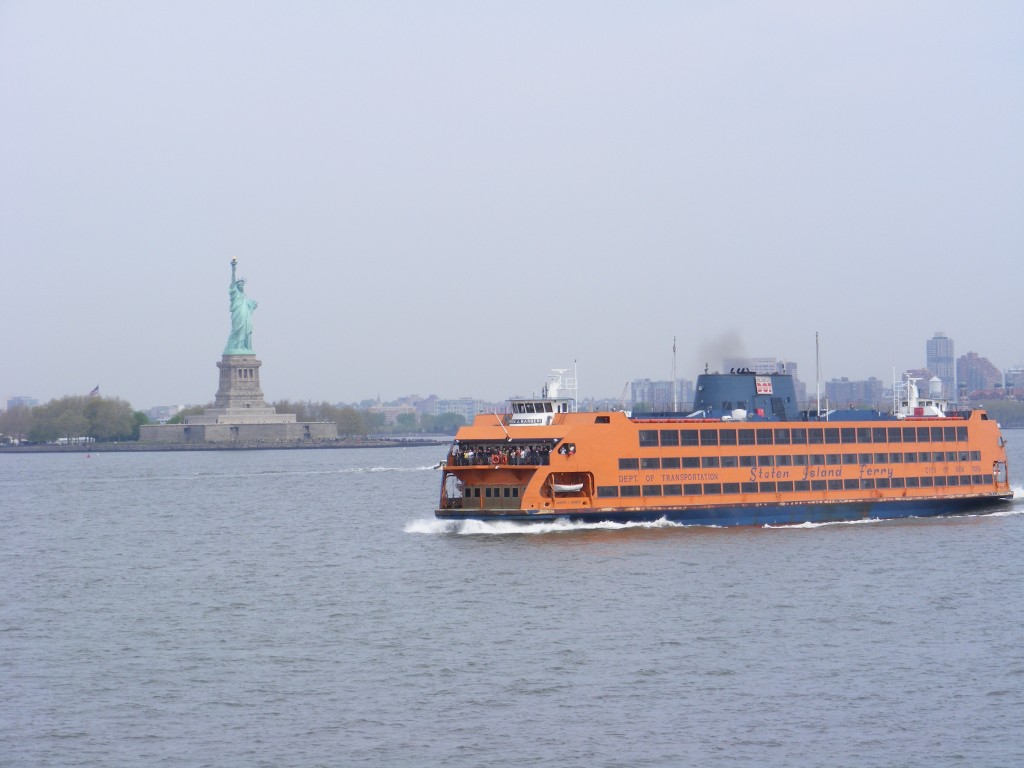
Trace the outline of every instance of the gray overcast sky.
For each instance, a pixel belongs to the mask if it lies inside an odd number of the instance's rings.
[[[892,370],[924,365],[925,341],[940,329],[955,340],[957,355],[975,350],[1001,369],[1024,362],[1024,2],[230,2],[67,2],[0,0],[0,253],[3,294],[0,394],[49,398],[100,388],[137,406],[212,400],[228,330],[229,259],[236,256],[257,309],[253,339],[267,399],[355,400],[413,393],[496,398],[538,390],[550,368],[578,365],[583,396],[617,396],[632,377],[669,378],[673,335],[678,337],[678,375],[689,378],[721,351],[794,360],[813,381],[815,331],[821,332],[823,376],[890,379]]]

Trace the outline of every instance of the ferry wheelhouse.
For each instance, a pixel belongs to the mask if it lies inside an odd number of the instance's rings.
[[[509,414],[483,414],[458,431],[443,470],[437,518],[530,521],[566,519],[575,521],[652,522],[660,519],[695,525],[761,525],[911,517],[998,509],[1000,501],[1012,498],[1003,439],[999,427],[982,409],[954,410],[937,397],[920,397],[915,380],[902,382],[889,413],[870,410],[798,410],[793,378],[786,374],[759,375],[747,370],[699,375],[692,413],[576,412],[575,398],[563,396],[564,369],[552,375],[540,398],[513,398]]]

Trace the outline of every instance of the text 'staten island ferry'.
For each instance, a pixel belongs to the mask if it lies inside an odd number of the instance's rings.
[[[1003,439],[998,425],[982,410],[950,411],[940,399],[920,397],[913,379],[901,384],[891,414],[860,410],[799,412],[792,376],[784,374],[760,375],[745,370],[728,374],[706,373],[698,377],[693,414],[602,412],[573,412],[574,398],[561,396],[562,378],[556,373],[539,398],[512,400],[509,415],[480,415],[459,430],[443,470],[438,519],[466,520],[651,522],[660,520],[697,525],[758,525],[896,518],[991,510],[995,501],[1012,498]]]

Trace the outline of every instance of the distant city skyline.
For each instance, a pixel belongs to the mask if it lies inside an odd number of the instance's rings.
[[[476,397],[472,392],[459,395],[431,393],[425,395],[409,392],[385,399],[378,395],[352,400],[325,399],[314,401],[348,405],[365,404],[372,409],[374,404],[391,406],[412,399],[457,402],[457,406],[440,411],[468,415],[474,411],[475,404],[493,405],[514,397],[539,394],[541,385],[531,390],[512,392],[497,398]],[[670,380],[647,377],[635,377],[626,380],[621,392],[592,394],[581,390],[580,401],[619,403],[646,402],[660,407],[674,402]],[[995,375],[1001,387],[1009,378],[1024,385],[1024,366],[1018,365],[1000,369],[982,355],[970,351],[954,357],[953,364],[955,371],[964,366],[965,372],[956,378],[969,378],[968,393],[993,382]],[[804,401],[813,395],[807,388],[816,381],[800,375],[801,367],[797,363],[772,357],[759,356],[749,358],[735,357],[723,359],[720,365],[707,364],[712,371],[724,371],[746,365],[759,374],[773,371],[793,374],[799,380],[798,393]],[[844,375],[822,377],[822,390],[829,383],[848,387],[838,399],[870,402],[881,394],[865,394],[891,390],[893,381],[871,376],[862,379]],[[931,355],[945,363],[950,350],[955,350],[955,339],[940,333],[925,341],[925,358]],[[179,402],[142,405],[131,403],[137,410],[161,412],[161,418],[167,418],[166,409],[202,405],[212,401],[212,397],[202,402]],[[702,369],[691,376],[679,376],[676,402],[681,405],[692,401],[694,381]],[[0,396],[4,408],[10,407],[12,400],[22,405],[43,402],[31,396]],[[898,377],[903,378],[908,374],[927,371],[938,377],[938,371],[925,367],[908,366],[896,371]],[[945,397],[953,400],[959,393],[943,392]],[[304,400],[285,396],[275,400]],[[90,394],[69,392],[64,394]]]

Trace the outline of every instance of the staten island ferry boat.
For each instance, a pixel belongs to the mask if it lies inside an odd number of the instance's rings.
[[[998,424],[981,409],[954,410],[937,397],[921,397],[914,379],[897,385],[892,410],[799,410],[792,376],[782,373],[762,375],[744,369],[724,374],[706,372],[698,377],[692,413],[576,412],[575,398],[563,396],[563,370],[552,376],[539,398],[513,398],[509,414],[477,414],[472,424],[460,428],[444,465],[437,518],[452,520],[669,522],[697,525],[779,525],[927,516],[998,509],[998,501],[1012,498],[1003,438]]]

